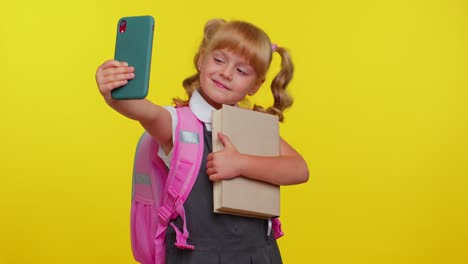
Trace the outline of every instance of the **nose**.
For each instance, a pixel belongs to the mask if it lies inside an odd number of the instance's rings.
[[[221,77],[225,79],[230,81],[231,79],[232,81],[232,67],[227,65],[222,69],[221,73]]]

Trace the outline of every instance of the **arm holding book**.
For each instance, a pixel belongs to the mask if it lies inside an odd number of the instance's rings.
[[[280,140],[280,156],[274,157],[265,157],[241,154],[224,134],[220,133],[218,135],[224,146],[223,150],[209,154],[207,162],[207,173],[212,181],[234,178],[241,175],[253,179],[268,182],[277,185],[290,185],[303,183],[307,181],[309,176],[308,168],[306,162],[298,152],[283,139]]]

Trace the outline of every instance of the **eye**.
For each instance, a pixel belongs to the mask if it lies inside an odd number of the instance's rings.
[[[213,57],[214,62],[218,64],[220,64],[224,62],[223,59],[217,57]]]
[[[246,71],[241,68],[237,68],[237,72],[241,75],[245,76],[248,75],[247,71]]]

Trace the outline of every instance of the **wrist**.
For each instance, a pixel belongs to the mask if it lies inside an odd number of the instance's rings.
[[[112,99],[112,98],[110,94],[102,97],[104,98],[104,99],[107,104],[112,105],[112,103],[116,100]]]
[[[238,162],[238,175],[241,176],[245,176],[248,167],[249,159],[248,155],[243,154],[239,153],[239,157],[237,158]]]

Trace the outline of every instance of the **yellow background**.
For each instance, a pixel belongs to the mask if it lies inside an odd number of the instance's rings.
[[[468,3],[462,0],[309,1],[299,0],[278,1],[250,0],[226,1],[203,0],[197,1],[86,0],[80,1],[10,1],[2,1],[0,13],[0,107],[1,119],[0,150],[0,263],[133,263],[129,241],[129,210],[132,161],[136,142],[143,130],[138,124],[122,117],[106,106],[99,94],[94,81],[94,73],[99,64],[113,56],[116,22],[120,16],[152,14],[157,20],[149,99],[166,106],[174,95],[183,95],[181,80],[193,72],[192,58],[200,39],[204,21],[213,17],[248,20],[263,28],[275,42],[290,49],[296,66],[296,75],[290,87],[296,102],[281,128],[282,135],[303,154],[310,167],[310,180],[307,184],[282,188],[282,219],[286,236],[279,241],[285,263],[409,263],[468,263],[468,53]],[[269,93],[267,88],[255,100],[268,103]],[[276,70],[279,60],[276,56],[272,70]]]

